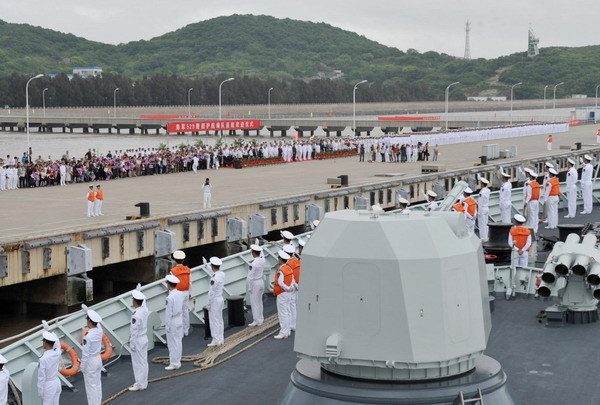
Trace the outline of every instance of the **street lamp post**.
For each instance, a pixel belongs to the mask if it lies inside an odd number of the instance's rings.
[[[598,90],[600,87],[600,85],[597,85],[595,89],[595,108],[594,119],[594,123],[598,122],[597,121],[598,109]]]
[[[564,82],[560,82],[554,86],[553,93],[553,123],[555,120],[555,107],[556,91],[557,87],[558,87],[564,84]]]
[[[35,79],[40,78],[44,76],[43,74],[39,74],[29,79],[26,84],[26,122],[27,144],[27,151],[28,161],[31,162],[31,157],[29,153],[30,145],[30,140],[29,119],[29,106],[28,87],[31,81]]]
[[[449,90],[451,86],[461,83],[459,82],[454,82],[452,83],[446,87],[445,94],[445,124],[446,132],[448,129],[448,114],[449,94]]]
[[[355,136],[356,134],[356,91],[358,86],[367,82],[367,80],[363,80],[357,83],[356,83],[353,89],[353,124],[352,131],[353,129]]]
[[[514,87],[519,86],[517,85],[522,85],[522,82],[519,82],[511,86],[511,90],[510,97],[511,97],[510,102],[510,125],[512,125],[513,121],[513,97]]]
[[[235,79],[233,78],[228,78],[220,83],[219,88],[219,120],[223,119],[222,118],[222,85],[227,82],[232,81]]]
[[[191,92],[193,89],[194,88],[189,88],[188,91],[188,119],[191,119]]]
[[[546,107],[546,91],[549,86],[550,85],[546,85],[544,88],[544,99],[543,108],[545,111]]]
[[[271,91],[273,90],[272,86],[268,91],[268,116],[269,122],[271,119]]]
[[[46,108],[45,97],[45,93],[48,89],[49,88],[44,88],[43,91],[43,117],[46,118]]]
[[[116,93],[121,89],[117,88],[116,88],[113,93],[113,115],[116,119]]]

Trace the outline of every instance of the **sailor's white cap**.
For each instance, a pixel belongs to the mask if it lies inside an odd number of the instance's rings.
[[[473,193],[473,190],[469,187],[468,187],[464,189],[464,193],[471,194]]]
[[[313,226],[316,227],[320,224],[320,221],[318,220],[313,220],[312,223]]]
[[[288,254],[283,250],[279,250],[278,252],[278,256],[284,260],[289,260],[290,258],[289,254]]]
[[[255,244],[252,244],[250,247],[251,250],[258,252],[262,252],[263,250],[264,249],[260,246]]]
[[[549,170],[549,174],[550,173],[554,175],[557,175],[558,173],[556,169],[552,168],[550,168]]]
[[[585,160],[592,161],[593,159],[590,155],[586,154],[585,153],[584,158]]]
[[[573,165],[577,164],[576,163],[574,159],[570,158],[569,157],[567,161],[569,161],[567,162]]]
[[[482,177],[478,180],[481,180],[479,181],[485,184],[489,184],[489,180],[483,177]]]
[[[511,176],[510,174],[503,172],[501,172],[501,176],[502,176],[506,178],[510,178]]]
[[[165,278],[166,281],[170,283],[177,284],[180,282],[179,278],[171,274],[168,274]]]
[[[290,240],[294,239],[294,235],[291,232],[287,231],[281,231],[280,233],[283,238],[289,240]]]
[[[214,256],[210,258],[210,264],[214,266],[221,266],[222,264],[222,260],[219,258],[215,256]]]
[[[537,173],[532,170],[529,171],[530,176],[535,177],[539,176],[538,175]]]
[[[553,168],[554,166],[555,165],[550,162],[545,162],[545,166],[548,168]]]
[[[0,364],[6,364],[8,362],[6,358],[0,354]]]
[[[380,213],[384,212],[383,208],[377,204],[371,206],[371,210],[375,213]],[[401,202],[402,199],[398,201]]]
[[[56,342],[59,340],[57,335],[55,333],[47,331],[44,331],[42,336],[43,338],[44,339],[51,342]]]
[[[287,244],[283,246],[282,250],[288,254],[293,254],[295,252],[295,248],[294,246],[290,244]]]
[[[526,173],[530,174],[532,170],[531,168],[525,168],[523,171]]]
[[[87,316],[92,322],[97,323],[101,322],[102,320],[102,318],[96,311],[92,310],[87,310]]]
[[[182,260],[186,258],[185,252],[184,252],[181,250],[176,250],[172,255],[175,260]]]
[[[303,247],[305,246],[306,242],[306,241],[301,239],[299,240],[298,241],[299,245]]]
[[[98,187],[102,185],[99,183],[96,184],[97,188]]]
[[[512,217],[516,220],[515,221],[522,223],[526,222],[526,220],[522,215],[518,214],[517,214]]]
[[[137,300],[145,300],[146,298],[146,296],[140,291],[136,289],[137,290],[133,290],[132,293],[133,298]]]
[[[409,204],[409,201],[402,197],[401,196],[398,200],[399,203],[402,204],[407,204],[405,205]]]
[[[437,194],[433,191],[432,190],[428,190],[426,194],[431,197],[436,198],[437,196]]]

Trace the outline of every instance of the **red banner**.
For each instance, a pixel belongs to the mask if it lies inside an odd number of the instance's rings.
[[[170,133],[205,131],[226,130],[236,130],[261,129],[261,120],[249,119],[247,120],[232,120],[210,121],[196,121],[174,122],[167,123],[167,132]]]
[[[177,115],[161,114],[157,114],[159,115],[140,115],[139,118],[144,119],[181,119],[196,118],[200,118],[200,115],[196,114],[189,115],[185,114]]]
[[[440,120],[440,116],[396,116],[394,117],[378,117],[378,120],[393,121],[438,121]]]

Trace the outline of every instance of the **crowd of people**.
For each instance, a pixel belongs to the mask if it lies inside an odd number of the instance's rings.
[[[431,155],[433,161],[438,161],[439,149],[437,143],[433,148],[427,143],[424,144],[420,142],[414,145],[405,143],[391,143],[388,138],[380,138],[378,139],[369,139],[358,141],[357,149],[359,154],[359,161],[364,162],[366,154],[369,157],[368,162],[385,162],[408,163],[420,161],[428,161]]]

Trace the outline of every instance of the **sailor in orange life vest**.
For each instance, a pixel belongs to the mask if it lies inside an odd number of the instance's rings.
[[[128,388],[129,391],[138,391],[146,389],[148,384],[148,361],[147,357],[148,345],[147,328],[148,310],[146,304],[146,296],[138,289],[132,290],[132,303],[134,310],[132,314],[130,328],[130,337],[129,346],[131,350],[131,359],[135,381],[133,385]],[[140,283],[137,288],[141,288]]]
[[[576,214],[577,194],[577,188],[578,174],[576,168],[575,169],[576,161],[570,157],[567,161],[568,169],[566,180],[567,194],[568,208],[568,212],[565,218],[574,218]]]
[[[296,306],[298,294],[298,289],[300,278],[301,264],[299,259],[295,255],[296,251],[295,247],[291,244],[283,245],[283,249],[291,258],[286,262],[293,270],[294,283],[293,284],[294,288],[291,293],[290,306],[290,329],[295,332],[296,326]]]
[[[94,209],[94,215],[97,216],[103,216],[102,210],[102,206],[104,198],[103,194],[103,190],[101,190],[101,185],[97,183],[96,188],[97,188],[95,196]]]
[[[164,368],[168,371],[176,370],[181,367],[183,328],[182,311],[184,298],[184,294],[176,288],[180,280],[172,274],[168,274],[165,279],[169,293],[166,300],[165,321],[165,326],[168,350],[169,350],[169,365]]]
[[[180,280],[176,288],[183,293],[184,300],[183,303],[182,312],[183,332],[185,337],[189,334],[190,324],[189,304],[191,296],[192,281],[191,276],[191,269],[183,264],[184,259],[185,260],[186,256],[184,252],[180,250],[176,250],[172,256],[177,265],[169,271]]]
[[[88,405],[100,405],[102,401],[102,395],[101,372],[102,368],[101,349],[103,330],[100,324],[102,320],[101,316],[95,311],[82,304],[82,309],[87,315],[87,322],[88,332],[84,335],[83,340],[82,356],[81,360],[80,369],[83,374]]]
[[[8,405],[8,392],[9,388],[10,374],[8,370],[7,370],[5,366],[7,362],[6,358],[0,354],[0,404],[4,405]]]
[[[291,323],[290,303],[292,291],[294,290],[294,285],[293,270],[286,262],[291,258],[284,250],[278,250],[278,264],[280,266],[275,275],[273,292],[276,297],[276,301],[280,326],[280,332],[273,338],[278,339],[285,339],[289,337],[291,332]]]
[[[502,185],[500,189],[499,198],[499,202],[501,214],[501,223],[510,223],[511,221],[512,199],[511,201],[512,189],[512,185],[510,181],[511,175],[502,171],[501,170],[502,181]]]
[[[213,274],[211,278],[208,297],[208,304],[210,328],[213,341],[206,346],[221,346],[224,342],[223,308],[224,303],[222,294],[225,280],[225,274],[219,269],[222,264],[222,260],[216,257],[210,257],[210,263]]]
[[[61,351],[59,339],[55,333],[48,331],[43,331],[43,344],[44,352],[39,360],[38,376],[37,378],[38,382],[37,387],[38,391],[38,395],[42,402],[42,405],[59,405],[59,399],[61,392],[61,383],[59,379],[59,373],[61,357]]]
[[[553,136],[551,135],[549,135],[547,139],[547,150],[552,150]]]
[[[556,229],[558,224],[558,206],[560,191],[560,183],[557,177],[558,172],[552,167],[549,171],[550,178],[546,184],[546,188],[544,192],[547,197],[548,211],[548,225],[544,228],[549,229]]]
[[[528,182],[524,188],[524,195],[525,205],[524,212],[527,219],[526,227],[532,229],[537,234],[539,222],[538,214],[539,216],[539,200],[541,192],[541,185],[536,181],[537,175],[532,169],[526,168],[525,172],[528,178]]]
[[[409,202],[409,201],[402,197],[399,197],[398,199],[398,203],[399,213],[406,214],[408,214],[412,211],[408,208]]]
[[[87,195],[87,217],[91,217],[95,216],[94,210],[94,206],[96,197],[96,193],[94,192],[93,185],[90,185],[89,188]]]
[[[478,176],[478,179],[480,183],[480,187],[479,196],[477,203],[477,223],[479,231],[479,237],[483,243],[489,240],[489,236],[488,218],[489,216],[489,202],[490,190],[488,186],[489,182],[486,178]]]
[[[508,242],[512,249],[511,261],[511,265],[527,266],[528,262],[528,252],[532,242],[531,235],[531,231],[523,226],[526,220],[522,215],[516,214],[514,217],[515,226],[509,232]]]
[[[477,202],[470,196],[473,192],[472,188],[467,187],[463,192],[464,198],[462,204],[464,208],[465,220],[465,224],[467,232],[473,233],[475,228],[475,223],[477,215]]]

